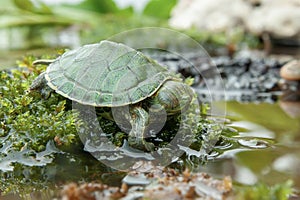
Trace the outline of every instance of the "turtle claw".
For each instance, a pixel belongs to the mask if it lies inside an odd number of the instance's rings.
[[[134,138],[129,136],[128,141],[129,146],[136,149],[149,152],[153,151],[155,149],[155,145],[152,143],[145,141],[145,139],[143,138]]]
[[[144,141],[144,146],[145,150],[149,151],[150,152],[155,150],[155,145],[152,143]]]

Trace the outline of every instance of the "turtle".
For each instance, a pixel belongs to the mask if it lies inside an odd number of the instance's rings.
[[[184,109],[190,105],[195,94],[193,89],[182,81],[176,74],[169,71],[166,67],[159,64],[155,61],[141,52],[123,44],[106,40],[97,43],[87,44],[76,49],[70,50],[53,60],[36,60],[33,64],[48,64],[46,71],[41,73],[31,84],[29,91],[38,91],[44,99],[47,99],[50,95],[54,91],[64,97],[81,104],[86,105],[103,108],[115,108],[129,106],[129,121],[131,125],[131,129],[128,135],[127,143],[133,148],[145,151],[151,151],[155,148],[152,143],[146,141],[147,129],[151,122],[150,116],[150,112],[157,113],[164,111],[168,116],[180,113]]]

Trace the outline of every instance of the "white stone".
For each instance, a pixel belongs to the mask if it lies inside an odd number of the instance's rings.
[[[173,10],[169,22],[170,26],[180,29],[188,29],[194,27],[201,31],[223,32],[235,27],[238,26],[242,29],[259,35],[266,32],[276,37],[300,37],[300,0],[228,0],[180,0]],[[260,4],[260,6],[253,6],[253,4]]]
[[[200,30],[219,31],[223,31],[229,28],[231,28],[241,23],[246,16],[250,13],[250,4],[241,0],[180,0],[178,4],[174,9],[171,14],[171,18],[169,22],[171,26],[176,28],[185,29],[195,27]]]
[[[246,28],[251,32],[257,34],[261,34],[264,32],[270,33],[276,37],[295,37],[299,35],[300,31],[300,5],[299,1],[295,3],[292,1],[264,0],[261,6],[254,9],[249,17],[245,22]]]

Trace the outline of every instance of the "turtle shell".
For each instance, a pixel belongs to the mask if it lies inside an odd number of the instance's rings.
[[[99,43],[86,45],[74,50],[71,50],[65,53],[48,66],[45,75],[48,85],[58,93],[65,97],[85,105],[90,105],[98,107],[114,107],[132,104],[139,102],[153,95],[161,86],[167,80],[172,79],[176,79],[167,69],[144,55],[140,52],[122,44],[109,41],[102,41]]]

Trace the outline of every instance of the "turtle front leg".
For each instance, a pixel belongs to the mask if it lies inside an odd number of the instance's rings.
[[[146,130],[148,126],[150,121],[149,119],[149,115],[143,108],[138,106],[134,106],[131,110],[131,119],[130,121],[132,128],[129,134],[128,141],[129,145],[134,148],[142,150],[150,151],[154,150],[154,144],[145,141],[145,138]]]
[[[48,99],[50,96],[50,95],[53,91],[47,84],[47,80],[45,78],[45,72],[44,72],[40,74],[32,83],[29,89],[30,92],[34,91],[38,91],[44,99]]]

